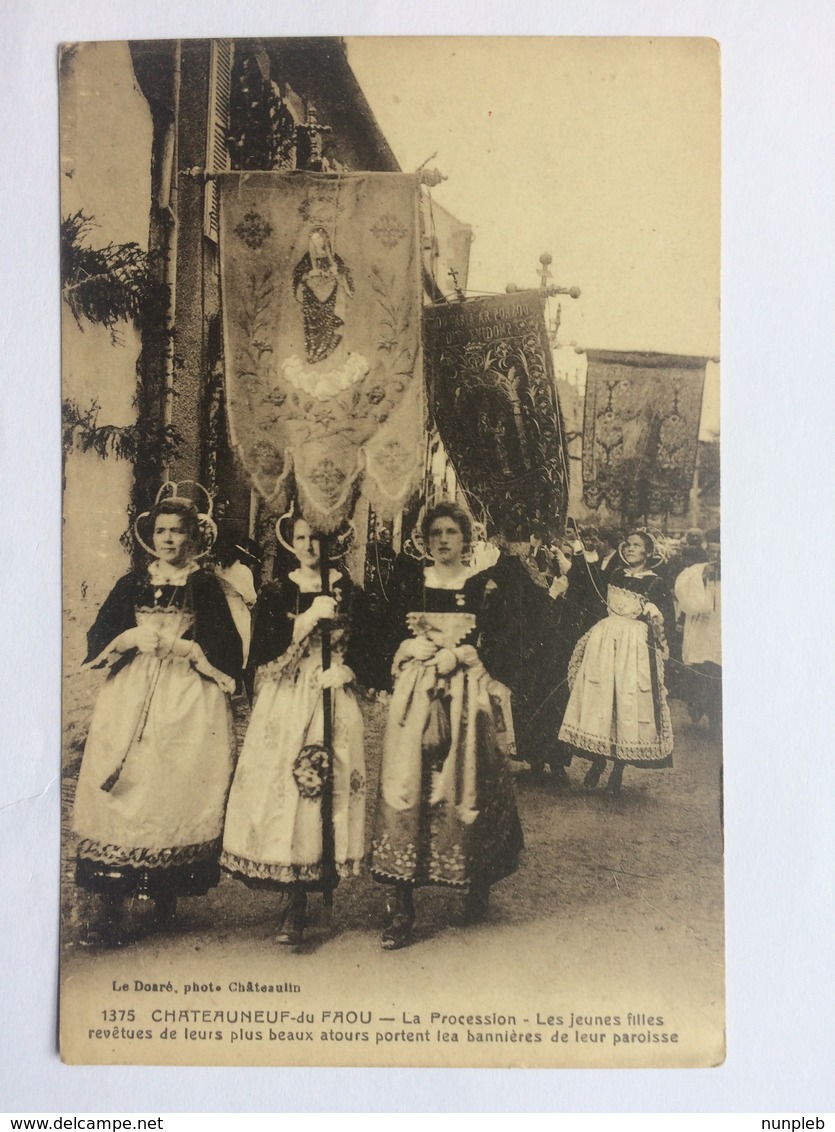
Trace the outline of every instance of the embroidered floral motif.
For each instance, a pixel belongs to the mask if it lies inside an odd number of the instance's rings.
[[[350,778],[350,789],[351,793],[357,795],[365,791],[365,780],[363,776],[358,770],[354,769],[351,773]]]
[[[220,864],[228,871],[250,879],[268,881],[284,884],[299,882],[316,883],[322,879],[323,872],[321,863],[308,864],[265,863],[256,861],[225,851],[221,855]],[[363,861],[358,858],[335,862],[337,873],[341,879],[359,875],[362,869]]]
[[[234,229],[236,235],[249,247],[254,250],[260,248],[266,239],[272,235],[272,226],[258,213],[253,211],[245,214],[243,219]]]
[[[283,460],[281,455],[271,442],[263,440],[255,443],[250,450],[250,457],[253,463],[261,473],[273,476],[281,473],[283,466]]]
[[[293,774],[300,796],[310,800],[316,800],[322,796],[324,785],[324,778],[329,765],[330,755],[326,747],[315,744],[304,746],[296,757],[293,766]]]
[[[306,223],[329,226],[333,223],[336,204],[335,199],[317,194],[313,190],[308,189],[305,196],[297,208],[298,213]]]
[[[378,463],[389,475],[399,475],[414,457],[396,435],[379,446],[376,457]],[[382,420],[382,414],[379,419]]]
[[[465,849],[462,843],[451,837],[448,829],[444,838],[441,826],[447,826],[443,806],[434,808],[431,818],[431,842],[428,862],[424,854],[423,863],[419,863],[418,847],[412,839],[395,845],[389,832],[384,832],[372,840],[372,872],[383,879],[406,880],[458,888],[468,887],[470,876]]]
[[[151,868],[174,868],[198,863],[216,857],[221,848],[221,838],[209,842],[157,849],[136,847],[128,848],[113,844],[104,844],[91,839],[83,839],[78,844],[77,857],[112,866],[125,866]]]
[[[407,230],[392,213],[385,213],[370,230],[386,248],[394,248],[407,234]]]
[[[610,613],[632,619],[640,618],[646,600],[641,594],[611,584],[608,589],[607,600]]]
[[[429,875],[430,879],[449,884],[466,884],[469,880],[466,857],[460,844],[452,845],[447,852],[442,852],[438,846],[433,843],[430,855]]]
[[[475,629],[476,619],[474,614],[466,612],[445,613],[409,612],[406,619],[409,628],[414,636],[426,636],[440,647],[455,648]]]
[[[316,487],[329,505],[334,506],[338,500],[346,478],[346,474],[332,459],[325,457],[314,466],[309,475],[309,479]]]
[[[388,833],[383,833],[380,837],[372,840],[372,852],[374,863],[374,872],[382,875],[399,879],[414,879],[417,866],[417,847],[412,841],[396,847]]]

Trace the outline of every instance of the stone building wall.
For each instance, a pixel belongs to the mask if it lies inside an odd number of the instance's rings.
[[[137,85],[126,43],[86,43],[64,51],[61,66],[61,218],[82,211],[96,222],[86,239],[91,246],[135,242],[147,249],[149,227],[151,118],[148,105]],[[63,601],[68,632],[66,644],[69,662],[83,646],[84,632],[115,580],[129,568],[129,557],[119,540],[127,526],[133,471],[129,462],[74,448],[65,460]],[[66,302],[62,302],[62,395],[84,411],[98,401],[98,424],[128,425],[136,421],[137,362],[141,337],[131,323],[119,323],[114,338],[106,327],[75,319]]]

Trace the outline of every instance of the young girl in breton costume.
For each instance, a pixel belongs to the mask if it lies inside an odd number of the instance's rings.
[[[332,820],[335,870],[339,878],[358,874],[364,857],[366,775],[363,742],[363,722],[353,683],[365,671],[357,645],[357,626],[364,625],[362,592],[342,570],[330,569],[329,584],[333,596],[322,595],[319,539],[304,518],[286,516],[277,525],[278,538],[295,556],[299,566],[262,588],[256,604],[248,674],[255,686],[252,713],[229,799],[221,865],[249,886],[272,888],[285,896],[280,912],[277,942],[294,946],[302,942],[307,923],[308,894],[329,884],[323,861],[322,788],[323,689],[331,689],[333,731]],[[322,667],[322,622],[330,622],[332,661],[326,672]]]
[[[88,664],[109,669],[93,713],[76,792],[73,827],[78,839],[76,877],[79,885],[101,895],[102,919],[88,931],[88,941],[116,946],[126,941],[123,906],[125,897],[138,895],[154,899],[156,923],[165,924],[174,917],[178,896],[204,894],[219,881],[219,857],[224,811],[233,769],[234,745],[229,699],[241,675],[241,643],[219,580],[197,562],[210,544],[215,530],[209,514],[200,515],[191,500],[176,495],[177,485],[164,485],[155,507],[136,521],[136,535],[152,561],[118,580],[88,635]],[[141,537],[144,524],[150,524],[150,545]]]
[[[372,848],[373,879],[393,887],[381,940],[384,950],[394,950],[409,945],[415,917],[413,894],[416,886],[443,885],[462,891],[464,920],[470,924],[486,919],[491,885],[515,871],[522,840],[508,761],[499,747],[490,678],[479,655],[479,614],[485,602],[484,574],[471,577],[463,558],[472,539],[469,515],[452,503],[440,503],[426,513],[422,538],[434,563],[423,570],[417,565],[394,584],[390,649],[394,682],[383,745],[380,788]]]
[[[660,768],[672,765],[673,736],[664,680],[664,661],[669,656],[668,643],[675,624],[669,589],[649,563],[658,557],[654,540],[647,531],[634,530],[620,547],[622,565],[610,575],[606,592],[607,616],[597,622],[578,642],[569,665],[570,696],[558,737],[593,762],[583,784],[590,789],[598,784],[607,759],[613,762],[606,789],[615,794],[620,791],[625,765]]]

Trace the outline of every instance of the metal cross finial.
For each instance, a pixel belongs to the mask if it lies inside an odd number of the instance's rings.
[[[547,297],[554,297],[558,295],[567,295],[574,299],[579,298],[581,294],[580,288],[575,286],[569,287],[557,286],[548,282],[551,277],[550,265],[553,261],[552,255],[547,252],[543,252],[538,259],[541,267],[537,269],[537,273],[540,277],[540,292]],[[508,283],[506,287],[506,293],[514,293],[520,289],[515,283]]]
[[[537,269],[537,273],[540,277],[540,289],[547,294],[548,287],[547,282],[551,277],[549,266],[552,262],[552,256],[548,252],[540,254],[539,261],[542,266]]]
[[[458,273],[454,268],[450,268],[448,272],[449,276],[452,278],[455,292],[459,302],[464,302],[466,297],[464,291],[459,284]]]

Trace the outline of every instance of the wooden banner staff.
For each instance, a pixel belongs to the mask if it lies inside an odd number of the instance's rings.
[[[333,815],[334,767],[332,701],[332,692],[330,688],[322,688],[323,736],[322,744],[327,754],[322,772],[321,820],[322,826],[322,877],[324,905],[332,908],[334,890],[338,880],[336,871]],[[329,540],[327,534],[319,534],[321,591],[323,596],[331,596]],[[329,622],[321,621],[320,626],[322,661],[322,669],[325,673],[331,666],[331,628]]]
[[[216,180],[222,177],[237,176],[244,178],[263,173],[275,172],[284,174],[305,172],[307,170],[212,170],[196,166],[178,170],[178,176],[205,183]],[[420,167],[416,172],[417,180],[431,189],[449,178],[436,169],[427,169]],[[335,179],[346,175],[338,172],[327,174],[314,171],[317,176],[328,176]]]

